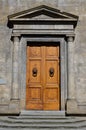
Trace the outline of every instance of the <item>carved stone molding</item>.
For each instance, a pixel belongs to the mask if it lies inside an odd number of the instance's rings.
[[[74,37],[72,36],[71,36],[67,37],[68,44],[69,43],[74,41]]]

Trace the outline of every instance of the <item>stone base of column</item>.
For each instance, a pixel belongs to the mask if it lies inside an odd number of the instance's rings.
[[[20,113],[20,100],[9,100],[11,101],[7,104],[1,104],[0,107],[0,115],[19,115]]]
[[[76,114],[78,112],[78,108],[77,101],[74,99],[68,99],[66,105],[66,114]]]
[[[69,115],[86,115],[86,103],[83,107],[83,104],[81,105],[78,104],[76,100],[77,99],[68,99],[66,103],[66,114]]]
[[[20,112],[20,100],[19,99],[17,100],[11,100],[9,106],[9,113],[15,114],[19,114]]]

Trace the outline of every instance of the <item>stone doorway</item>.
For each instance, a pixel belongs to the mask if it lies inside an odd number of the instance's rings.
[[[12,104],[16,106],[17,104],[17,113],[21,111],[23,109],[25,109],[25,105],[26,99],[25,100],[26,94],[26,52],[27,42],[39,42],[37,41],[44,42],[59,42],[60,44],[60,55],[61,59],[60,63],[61,71],[60,81],[61,87],[61,106],[60,110],[62,111],[63,110],[69,113],[76,111],[77,101],[76,103],[75,92],[75,88],[74,79],[73,74],[74,76],[73,69],[73,61],[74,39],[75,35],[74,34],[74,29],[76,26],[78,18],[77,16],[67,13],[61,12],[60,10],[44,5],[43,5],[30,9],[26,10],[16,14],[11,15],[7,18],[9,19],[8,26],[13,29],[12,33],[13,47],[13,64],[12,69],[13,67],[13,72],[11,93],[11,101],[10,106]],[[72,105],[70,108],[70,104],[75,104],[75,109]],[[19,106],[19,102],[21,103],[21,107]],[[65,108],[66,105],[66,110]]]

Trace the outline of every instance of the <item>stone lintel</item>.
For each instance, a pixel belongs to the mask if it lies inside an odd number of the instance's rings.
[[[34,34],[39,35],[39,34],[44,35],[67,35],[65,34],[69,35],[71,32],[71,35],[74,35],[74,30],[69,29],[71,30],[62,30],[64,29],[60,30],[53,30],[55,29],[49,30],[48,29],[42,30],[34,30],[36,29],[31,30],[27,29],[28,30],[23,29],[25,30],[13,30],[13,32],[12,36],[15,36],[19,34],[20,36],[23,35],[36,35]]]
[[[37,24],[33,23],[35,24],[32,24],[28,25],[30,24],[26,25],[21,25],[17,24],[19,25],[15,24],[13,29],[17,30],[16,29],[18,30],[19,28],[19,30],[22,29],[20,30],[27,29],[25,30],[29,29],[30,31],[30,29],[34,30],[32,29],[36,30],[37,29],[42,30],[43,28],[43,30],[47,29],[51,30],[49,29],[55,29],[53,30],[59,29],[59,30],[63,29],[66,30],[67,29],[68,30],[73,29],[73,25],[64,25],[66,24],[62,25],[59,25],[55,24],[55,23],[50,25],[48,24],[43,24],[39,25],[41,24]]]

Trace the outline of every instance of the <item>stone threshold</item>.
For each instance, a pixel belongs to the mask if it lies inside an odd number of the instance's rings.
[[[65,116],[65,111],[44,111],[34,110],[36,111],[32,110],[22,110],[20,114],[22,116],[34,116],[38,115],[37,116],[44,115],[48,116],[46,115],[59,116]]]

